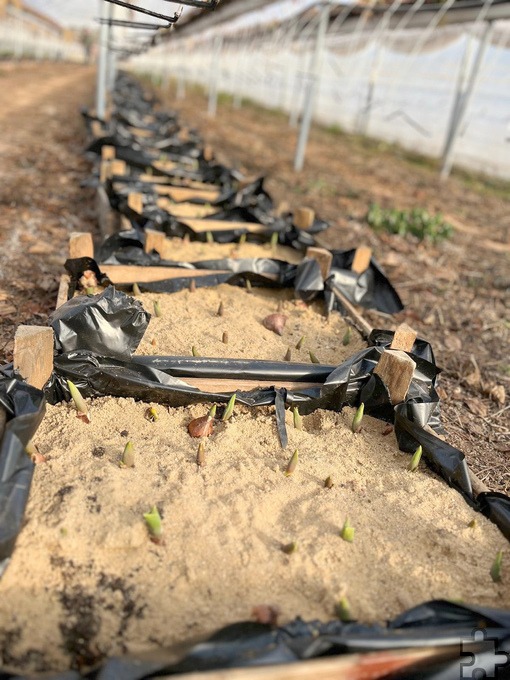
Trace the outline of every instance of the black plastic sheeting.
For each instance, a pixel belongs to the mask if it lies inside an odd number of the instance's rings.
[[[0,408],[4,409],[7,415],[5,430],[0,442],[0,577],[14,549],[15,542],[21,528],[31,483],[34,465],[25,451],[26,446],[35,433],[44,415],[45,409],[45,400],[42,392],[13,377],[12,369],[0,369]]]

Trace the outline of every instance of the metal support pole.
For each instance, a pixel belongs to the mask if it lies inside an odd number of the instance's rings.
[[[99,53],[97,73],[96,102],[96,114],[100,119],[104,119],[106,111],[106,94],[107,78],[108,60],[109,46],[108,48],[109,27],[106,22],[101,24],[99,43]],[[107,20],[111,17],[111,11],[112,5],[100,0],[101,8],[101,18]]]
[[[315,49],[312,57],[311,72],[311,77],[308,83],[307,90],[305,96],[305,107],[296,152],[294,166],[294,170],[299,173],[303,168],[306,148],[309,135],[316,97],[319,88],[321,71],[321,64],[330,15],[330,6],[327,4],[322,7],[317,34]]]
[[[208,113],[209,117],[215,117],[217,112],[218,92],[218,85],[220,70],[220,61],[223,43],[223,36],[216,36],[214,39],[209,84],[209,92]]]
[[[441,179],[445,179],[449,176],[452,167],[456,142],[468,108],[477,85],[482,64],[493,33],[493,25],[489,21],[485,26],[475,58],[469,75],[461,72],[467,69],[468,58],[464,54],[464,59],[458,81],[457,91],[454,104],[444,149],[442,157],[443,161],[440,175]]]

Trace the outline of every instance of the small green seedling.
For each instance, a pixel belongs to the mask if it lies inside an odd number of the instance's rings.
[[[247,239],[247,235],[248,234],[244,233],[239,237],[239,245],[243,245],[246,243]]]
[[[272,233],[270,244],[271,245],[271,249],[274,253],[276,250],[278,243],[279,234],[276,231]]]
[[[90,296],[94,295],[94,288],[92,287],[87,287],[86,289],[86,293],[89,297]]]
[[[73,382],[67,379],[67,384],[77,412],[77,417],[87,424],[91,422],[90,417],[90,413],[87,404],[85,400],[82,396],[79,390]]]
[[[350,343],[352,338],[352,330],[350,326],[348,326],[345,332],[342,341],[342,345],[347,347]]]
[[[211,231],[207,231],[206,234],[206,239],[207,243],[212,244],[214,243],[214,237],[212,232]]]
[[[476,527],[477,526],[477,522],[475,518],[474,518],[467,524],[468,528],[472,528],[472,529]]]
[[[305,340],[305,336],[303,334],[299,340],[296,345],[296,350],[300,350],[302,347]]]
[[[246,279],[246,287],[247,293],[252,293],[252,284],[250,280],[248,279]]]
[[[139,287],[137,283],[134,283],[132,287],[132,292],[134,296],[140,296],[141,294],[140,288]]]
[[[324,483],[324,487],[328,489],[330,489],[334,486],[334,482],[331,476],[328,476],[325,481]]]
[[[297,542],[292,542],[282,546],[282,550],[285,554],[290,555],[296,552],[298,547],[298,546]]]
[[[491,567],[490,573],[492,580],[496,583],[501,581],[501,575],[503,555],[503,551],[499,550],[497,554]]]
[[[162,537],[162,524],[161,517],[158,510],[156,506],[153,506],[150,512],[143,515],[145,521],[149,532],[151,541],[157,544],[161,543]]]
[[[159,301],[155,301],[154,304],[154,312],[155,316],[159,318],[160,317],[162,316],[162,313]]]
[[[196,280],[195,278],[191,278],[189,284],[189,291],[190,293],[194,293],[196,290]]]
[[[418,467],[423,453],[421,444],[419,445],[412,457],[411,461],[409,465],[409,469],[411,472],[415,471]]]
[[[349,603],[346,597],[342,597],[339,601],[335,603],[335,614],[340,621],[344,622],[348,622],[352,620]]]
[[[362,422],[364,414],[364,403],[361,403],[357,410],[355,414],[352,422],[351,427],[352,432],[356,434],[360,432],[362,427]]]
[[[320,362],[319,360],[313,351],[310,350],[309,352],[309,356],[312,363],[316,364],[320,364]]]
[[[290,347],[289,347],[284,357],[284,361],[290,362],[292,357],[291,351]]]
[[[195,345],[193,345],[192,348],[192,356],[197,357],[201,356],[200,355]]]
[[[230,398],[226,408],[223,415],[222,419],[223,423],[227,421],[232,417],[236,400],[237,396],[236,392]]]
[[[293,454],[289,462],[285,471],[285,476],[289,477],[293,474],[297,466],[298,460],[298,449],[296,449]]]
[[[350,524],[349,518],[346,518],[343,526],[340,532],[340,537],[347,542],[353,543],[354,537],[355,530]]]
[[[146,409],[145,414],[145,418],[151,422],[156,422],[159,418],[158,414],[155,408],[154,407],[150,407]]]
[[[130,441],[126,443],[121,460],[119,463],[119,467],[124,468],[130,468],[134,467],[135,462],[134,449],[134,444]]]
[[[299,412],[297,407],[293,407],[293,416],[294,428],[298,430],[302,430],[303,428],[303,424],[302,417]]]
[[[221,317],[224,316],[224,303],[221,301],[218,308],[217,312],[217,316]]]
[[[222,337],[222,343],[224,344],[228,344],[229,340],[229,336],[227,331],[224,331]]]

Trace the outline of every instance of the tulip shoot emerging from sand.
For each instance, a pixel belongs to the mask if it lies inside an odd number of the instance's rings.
[[[290,555],[296,552],[298,547],[297,542],[292,542],[282,546],[282,550],[285,554]]]
[[[328,489],[330,489],[334,486],[334,482],[331,476],[328,476],[325,481],[324,483],[324,487]]]
[[[86,423],[90,423],[90,413],[85,400],[82,396],[79,390],[73,382],[67,380],[67,384],[77,412],[77,417],[84,421]]]
[[[298,461],[298,449],[296,449],[293,454],[289,462],[285,471],[285,476],[291,476],[294,472],[296,468]]]
[[[248,279],[246,279],[246,289],[248,293],[252,293],[252,285],[250,280]]]
[[[309,355],[311,362],[315,364],[320,364],[320,362],[316,355],[315,355],[313,351],[310,350]]]
[[[221,317],[224,316],[224,303],[221,301],[218,308],[217,312],[217,316]]]
[[[499,550],[497,554],[491,567],[490,574],[492,579],[495,583],[501,581],[501,574],[503,555],[503,551]]]
[[[145,418],[151,422],[155,422],[157,421],[159,417],[157,412],[155,408],[151,407],[145,410]]]
[[[229,400],[229,401],[225,409],[222,419],[223,423],[229,420],[233,414],[235,404],[237,396],[237,395],[238,394],[234,393]]]
[[[156,506],[153,506],[150,512],[143,515],[145,521],[150,535],[151,540],[155,543],[160,543],[162,535],[162,526],[161,517],[158,510]]]
[[[296,345],[296,350],[300,350],[302,348],[305,338],[305,336],[302,336],[299,340]]]
[[[132,442],[128,442],[125,446],[124,450],[119,466],[122,468],[130,468],[134,467],[134,463],[135,459],[134,454],[134,446]]]
[[[350,612],[350,609],[348,601],[346,597],[342,597],[335,605],[335,614],[340,621],[344,622],[348,622],[352,620]]]
[[[419,445],[412,457],[411,461],[409,465],[409,470],[413,472],[414,471],[418,468],[422,455],[422,447],[423,446]]]
[[[206,239],[207,243],[211,244],[214,243],[214,237],[212,232],[211,231],[207,231],[206,234]]]
[[[278,239],[279,235],[278,232],[273,232],[272,234],[270,243],[272,252],[274,253],[278,244]]]
[[[246,242],[247,238],[247,234],[245,233],[243,233],[239,238],[239,245],[244,245]]]
[[[161,309],[159,301],[155,301],[154,304],[154,313],[156,317],[161,317],[162,315]]]
[[[134,283],[132,288],[132,292],[134,296],[140,296],[141,292],[139,287],[137,283]]]
[[[468,528],[475,528],[477,526],[477,522],[476,519],[472,519],[468,524]]]
[[[203,416],[192,420],[188,426],[188,431],[191,436],[195,438],[202,437],[208,437],[213,433],[214,427],[214,421],[216,414],[216,405],[213,405],[207,416]]]
[[[205,446],[204,442],[200,442],[197,453],[196,462],[198,468],[203,467],[206,465],[206,461]]]
[[[344,540],[351,543],[354,541],[354,532],[355,532],[354,528],[350,524],[348,517],[345,521],[343,526],[340,532],[340,537]]]
[[[286,361],[290,362],[292,357],[292,355],[290,347],[289,347],[284,357],[284,361]]]
[[[352,331],[350,326],[348,326],[343,337],[342,342],[343,346],[347,346],[350,344],[352,336]]]
[[[94,288],[92,287],[87,287],[86,290],[86,294],[91,296],[94,295]]]
[[[200,355],[195,345],[193,345],[192,348],[192,356],[197,357],[201,356]]]
[[[228,332],[226,331],[224,331],[222,337],[222,343],[224,344],[228,344],[229,340]]]
[[[189,291],[190,293],[194,293],[196,290],[196,281],[193,277],[190,281],[189,286]]]
[[[364,403],[361,403],[356,412],[353,419],[351,427],[352,432],[356,434],[360,432],[362,426],[362,422],[364,414]]]
[[[293,416],[294,428],[298,430],[302,430],[303,428],[303,423],[302,418],[299,412],[297,407],[293,407]]]

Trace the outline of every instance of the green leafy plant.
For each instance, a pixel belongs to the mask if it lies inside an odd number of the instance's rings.
[[[352,422],[351,427],[352,432],[356,434],[360,432],[362,427],[362,422],[364,414],[364,403],[361,403],[357,410],[355,414]]]
[[[150,512],[143,515],[145,521],[150,535],[151,541],[157,544],[161,542],[162,538],[162,524],[161,517],[158,510],[156,506],[153,506]]]
[[[423,446],[419,445],[412,457],[411,461],[409,465],[409,470],[413,472],[414,471],[418,468],[422,456],[423,450],[422,452],[422,447]]]
[[[73,382],[67,379],[67,384],[77,412],[77,417],[87,424],[90,423],[90,413],[87,404],[85,400],[82,396],[79,390]]]
[[[129,441],[125,446],[121,460],[119,463],[119,467],[124,468],[132,468],[135,464],[134,447],[133,443]]]
[[[229,420],[233,414],[235,404],[237,396],[236,392],[230,398],[222,418],[222,421],[225,422]]]
[[[435,243],[451,237],[453,233],[453,227],[445,221],[440,213],[432,215],[426,210],[421,208],[415,208],[410,210],[384,209],[378,204],[374,203],[370,207],[366,219],[368,224],[376,231],[385,231],[403,236],[410,234],[421,240],[427,240]]]
[[[497,554],[491,567],[490,574],[492,579],[495,583],[501,581],[501,575],[503,555],[503,551],[499,550]]]

